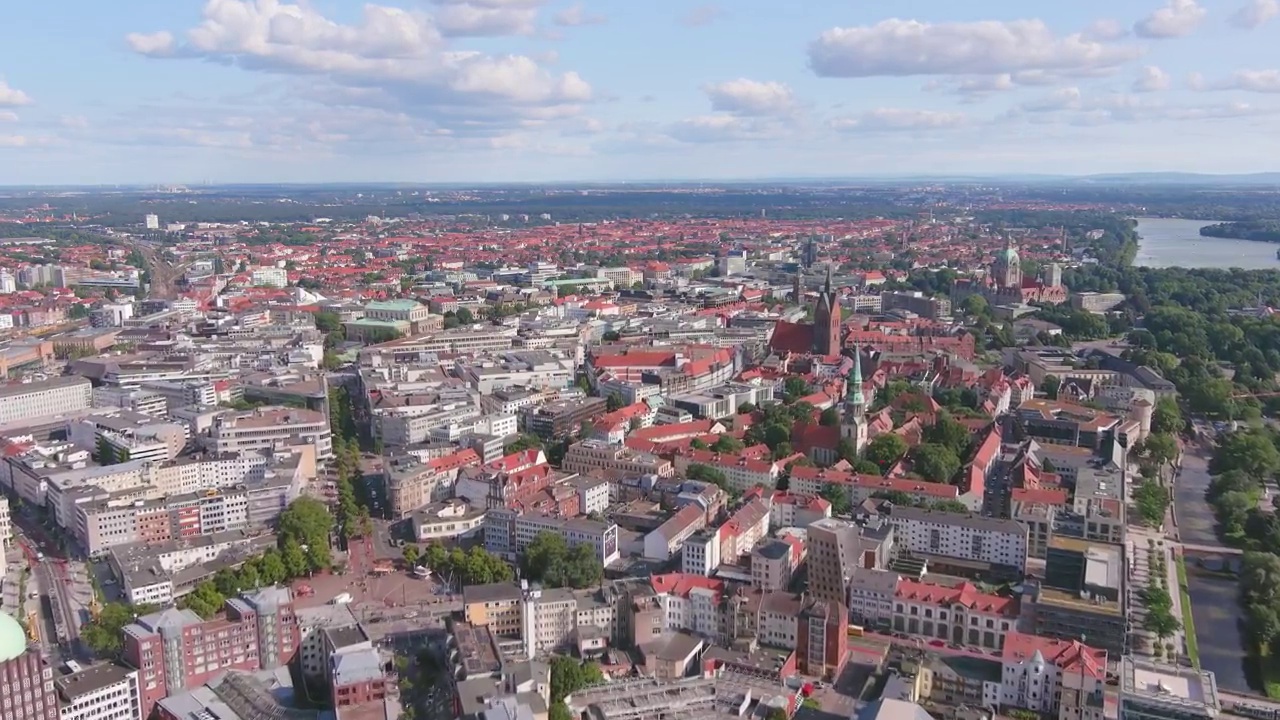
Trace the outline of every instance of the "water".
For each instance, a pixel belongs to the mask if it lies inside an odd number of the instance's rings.
[[[1280,243],[1273,243],[1233,239],[1204,237],[1199,234],[1199,229],[1217,222],[1210,220],[1151,218],[1138,218],[1139,247],[1134,265],[1158,268],[1169,267],[1208,268],[1232,268],[1280,270],[1280,262],[1276,255]]]

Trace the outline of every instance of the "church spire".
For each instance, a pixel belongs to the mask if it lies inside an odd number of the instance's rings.
[[[865,405],[865,399],[863,389],[863,378],[861,370],[861,357],[860,350],[855,347],[853,365],[847,380],[846,393],[846,403],[860,415]]]
[[[832,273],[832,265],[828,262],[824,287],[824,292],[828,297],[832,296],[832,284],[833,280]]]

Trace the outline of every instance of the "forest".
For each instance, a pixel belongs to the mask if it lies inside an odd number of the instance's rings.
[[[1200,235],[1208,237],[1242,239],[1246,240],[1276,243],[1280,243],[1280,221],[1274,220],[1252,220],[1248,221],[1219,223],[1200,228]]]

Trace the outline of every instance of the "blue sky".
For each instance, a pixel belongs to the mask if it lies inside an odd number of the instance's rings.
[[[1248,172],[1280,170],[1280,134],[1271,131],[1280,115],[1280,0],[1116,0],[1097,2],[734,0],[707,3],[671,0],[315,0],[307,3],[278,0],[63,0],[59,3],[11,2],[0,28],[0,184],[370,181],[469,182],[744,178],[1155,171]]]

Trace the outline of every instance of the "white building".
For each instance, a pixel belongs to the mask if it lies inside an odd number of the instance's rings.
[[[314,447],[316,459],[321,461],[333,458],[331,434],[327,415],[316,411],[292,408],[268,408],[242,413],[231,413],[217,417],[211,429],[209,440],[209,449],[218,453],[240,453],[248,451],[276,449],[307,443]]]
[[[570,548],[585,544],[591,546],[602,565],[606,566],[619,558],[617,525],[611,522],[599,522],[583,518],[573,518],[565,519],[543,514],[523,513],[505,508],[495,508],[488,511],[483,525],[485,546],[488,551],[513,560],[542,532],[552,532],[560,535]]]
[[[682,572],[693,575],[710,576],[720,564],[720,549],[721,539],[718,531],[707,529],[690,535],[684,542],[681,551],[681,564]]]
[[[280,288],[288,286],[288,275],[286,269],[275,267],[260,267],[252,270],[250,283],[254,286],[262,286]]]
[[[160,221],[158,215],[154,214],[146,214],[144,217],[144,225],[146,230],[160,230]]]
[[[6,269],[0,269],[0,294],[11,294],[16,292],[17,286],[16,277]]]
[[[107,663],[87,668],[58,678],[54,682],[59,705],[58,720],[136,720],[142,717],[142,710],[137,671],[114,663]]]
[[[1213,673],[1147,662],[1126,655],[1121,660],[1118,720],[1163,720],[1171,718],[1179,720],[1210,720],[1219,716],[1223,708]]]
[[[67,413],[90,408],[92,404],[92,384],[84,377],[72,376],[55,378],[47,381],[18,384],[0,388],[0,425],[7,424],[30,418]]]
[[[1107,665],[1107,651],[1075,642],[1013,632],[1007,635],[1002,653],[1001,706],[1007,708],[1019,708],[1053,716],[1061,720],[1104,720],[1104,695]],[[1182,717],[1173,713],[1159,717]]]
[[[12,537],[11,512],[8,497],[0,494],[0,548],[7,548],[11,545]]]
[[[898,579],[894,600],[893,631],[925,639],[989,650],[1002,650],[1007,635],[1014,631],[1019,613],[1019,602],[1013,598],[983,593],[970,583],[965,582],[957,586],[947,586],[904,579]]]
[[[895,538],[900,549],[919,556],[951,558],[1025,570],[1028,548],[1028,532],[1025,526],[1013,520],[983,517],[971,514],[934,511],[900,506],[893,509],[889,519],[895,530]]]

